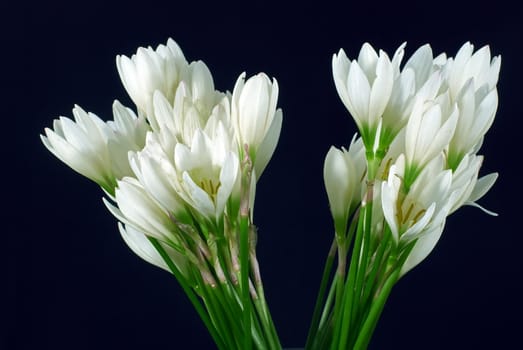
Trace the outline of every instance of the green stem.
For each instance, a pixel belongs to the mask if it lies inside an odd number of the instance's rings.
[[[372,304],[369,314],[364,322],[357,338],[353,349],[355,350],[366,349],[370,341],[370,339],[374,331],[375,327],[384,307],[386,301],[393,287],[399,278],[400,273],[400,269],[398,267],[390,276],[386,281],[383,286],[376,300]]]
[[[230,320],[229,313],[225,311],[225,306],[222,302],[221,298],[217,295],[217,286],[212,287],[204,284],[204,282],[201,289],[204,296],[205,303],[211,317],[211,319],[219,332],[225,340],[228,349],[241,349],[241,345],[238,341],[238,338],[230,334],[234,332],[234,320]]]
[[[355,290],[352,301],[351,316],[350,324],[352,325],[353,335],[356,330],[358,325],[355,321],[361,309],[362,305],[361,301],[365,279],[368,277],[367,272],[369,252],[371,238],[373,202],[372,201],[373,185],[369,184],[368,192],[370,195],[370,200],[365,205],[363,209],[364,222],[363,231],[363,240],[360,248],[361,255],[356,266],[356,279]],[[354,268],[352,264],[350,268]]]
[[[254,300],[254,305],[258,315],[261,320],[262,329],[266,340],[269,344],[269,348],[274,350],[281,349],[281,345],[279,343],[278,337],[273,326],[272,320],[268,314],[263,300],[259,298],[260,299]]]
[[[351,322],[353,309],[353,300],[355,296],[355,286],[357,273],[360,257],[364,231],[364,222],[365,214],[359,216],[358,223],[354,245],[352,249],[351,260],[349,270],[349,275],[345,284],[345,289],[343,295],[343,318],[335,319],[337,332],[335,334],[333,345],[330,349],[345,349],[347,341],[348,333],[354,331]],[[343,328],[344,332],[341,331]]]
[[[319,329],[319,324],[322,311],[322,303],[324,302],[325,294],[327,287],[331,274],[332,268],[336,253],[336,243],[337,242],[333,241],[327,257],[321,281],[318,295],[316,301],[315,307],[313,313],[312,319],[307,338],[305,348],[307,350],[311,350],[313,341]]]
[[[376,284],[376,280],[379,272],[381,268],[385,268],[383,264],[387,261],[383,259],[387,257],[386,251],[389,246],[389,241],[391,237],[390,229],[387,229],[384,233],[382,240],[380,242],[374,257],[373,265],[370,273],[367,278],[361,301],[362,305],[364,305],[363,310],[366,310],[371,306],[367,304],[370,302],[370,297],[375,290]],[[362,315],[360,312],[360,318]]]
[[[252,349],[251,324],[251,303],[249,287],[249,234],[248,216],[241,214],[240,221],[240,281],[242,297],[244,332],[244,350],[248,350]]]
[[[334,302],[336,288],[337,284],[338,276],[336,273],[331,284],[330,289],[325,302],[325,305],[323,309],[316,334],[312,340],[312,344],[311,349],[324,349],[330,347],[330,341],[326,346],[324,343],[327,338],[332,342],[333,325],[332,320],[334,316],[333,306]]]
[[[214,327],[208,315],[194,292],[189,286],[187,282],[182,274],[172,261],[169,256],[158,241],[154,238],[148,237],[149,240],[153,246],[158,252],[169,268],[182,287],[184,291],[193,305],[203,322],[210,333],[214,341],[217,345],[219,349],[227,350],[228,349]]]
[[[336,272],[337,280],[336,289],[333,322],[334,320],[334,328],[333,341],[331,345],[331,350],[335,350],[337,348],[338,340],[341,335],[342,325],[342,321],[345,316],[345,305],[344,296],[346,295],[347,289],[344,289],[345,279],[344,271],[342,274],[339,265],[337,274]],[[346,260],[346,256],[342,259]],[[341,261],[341,259],[337,260]],[[345,264],[345,262],[342,263]]]

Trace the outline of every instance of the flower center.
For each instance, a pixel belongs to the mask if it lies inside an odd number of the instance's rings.
[[[399,225],[402,229],[401,231],[404,232],[409,228],[416,224],[421,217],[425,214],[426,210],[420,206],[413,202],[411,202],[409,206],[405,206],[398,201],[397,210],[397,217]]]
[[[208,178],[204,178],[206,179],[200,179],[200,181],[196,183],[200,186],[198,187],[202,188],[206,193],[208,193],[212,200],[216,203],[216,199],[217,193],[221,185],[221,183],[212,179]]]

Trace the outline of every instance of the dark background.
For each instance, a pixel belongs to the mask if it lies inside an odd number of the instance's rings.
[[[521,11],[507,1],[387,3],[349,1],[338,3],[301,1],[295,5],[257,1],[233,4],[228,2],[172,2],[157,3],[153,1],[100,4],[85,1],[65,4],[4,2],[0,7],[2,132],[3,220],[1,248],[1,312],[0,349],[212,349],[214,344],[173,277],[134,256],[119,236],[116,224],[101,202],[102,193],[96,185],[81,177],[53,157],[42,145],[38,136],[59,115],[70,116],[75,102],[105,119],[111,118],[111,105],[114,98],[132,107],[115,68],[116,54],[132,55],[138,46],[156,46],[171,37],[180,45],[188,60],[202,59],[210,68],[218,90],[231,90],[239,73],[245,71],[250,75],[263,71],[277,78],[280,86],[279,104],[285,113],[279,147],[258,186],[255,220],[260,229],[258,252],[269,303],[284,346],[303,346],[325,255],[333,235],[322,178],[323,159],[330,145],[348,145],[356,128],[337,95],[331,76],[331,55],[341,47],[354,58],[365,40],[391,54],[404,41],[408,41],[406,58],[420,45],[429,42],[436,54],[445,51],[452,57],[466,40],[478,47],[489,44],[494,55],[503,55],[499,87],[500,102],[495,123],[488,134],[481,152],[486,155],[482,173],[501,172],[496,186],[480,203],[501,214],[496,219],[468,206],[449,218],[445,233],[430,257],[406,276],[393,290],[373,339],[370,349],[512,349],[521,347],[522,277],[521,186],[520,182],[522,45]]]

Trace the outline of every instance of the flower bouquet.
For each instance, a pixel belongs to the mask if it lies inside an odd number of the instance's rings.
[[[120,233],[130,249],[146,261],[168,271],[176,278],[219,349],[282,349],[266,300],[256,251],[257,231],[253,218],[257,182],[275,151],[282,126],[282,111],[277,106],[279,86],[263,72],[247,78],[245,72],[239,76],[231,92],[221,92],[215,89],[211,73],[202,61],[188,62],[179,46],[170,38],[165,45],[138,49],[131,57],[117,56],[116,61],[121,80],[136,107],[134,111],[115,100],[113,106],[113,120],[106,121],[76,105],[73,110],[74,120],[64,117],[55,120],[52,129],[46,128],[42,140],[47,149],[74,170],[97,183],[105,194],[104,203],[117,220]],[[383,51],[376,52],[368,43],[363,45],[357,59],[351,61],[342,49],[333,56],[332,67],[336,91],[359,128],[347,148],[331,147],[324,160],[324,180],[333,219],[333,241],[328,253],[306,343],[306,349],[366,349],[393,285],[431,252],[442,234],[447,216],[465,205],[473,205],[492,215],[476,203],[494,184],[498,174],[491,174],[478,178],[483,157],[477,154],[497,109],[497,83],[500,66],[500,57],[491,58],[488,46],[474,52],[471,43],[465,43],[453,58],[441,54],[435,57],[429,44],[422,46],[402,65],[405,44],[401,45],[391,58]]]

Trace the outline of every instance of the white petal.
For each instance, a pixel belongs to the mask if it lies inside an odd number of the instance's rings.
[[[471,194],[470,193],[469,201],[474,202],[478,200],[484,196],[490,189],[493,186],[497,179],[499,174],[497,173],[492,173],[478,179],[474,188]]]
[[[115,197],[119,208],[121,212],[127,219],[127,221],[141,231],[160,239],[171,236],[171,232],[168,226],[170,221],[166,213],[161,210],[146,193],[140,183],[136,180],[132,178],[126,178],[118,182],[118,186],[115,191]]]
[[[376,67],[378,60],[378,56],[376,52],[372,46],[368,43],[364,43],[359,53],[358,59],[358,63],[361,68],[365,73],[365,75],[373,80],[376,73]]]
[[[364,125],[368,125],[368,120],[367,120],[369,111],[370,89],[369,81],[357,62],[353,62],[350,67],[348,82],[348,92],[350,104],[354,109],[349,111],[359,126]]]
[[[469,201],[464,204],[467,205],[475,207],[481,210],[485,213],[492,216],[497,216],[499,215],[495,212],[489,210],[478,204],[474,202],[469,202]]]
[[[382,115],[388,103],[392,91],[393,81],[393,69],[390,60],[384,52],[380,52],[380,57],[378,60],[376,72],[377,76],[372,85],[369,103],[369,124],[376,125],[377,121]]]
[[[433,62],[433,56],[431,47],[427,43],[417,49],[407,62],[404,69],[411,68],[415,73],[416,83],[416,87],[419,89],[425,82],[428,78],[432,70]]]
[[[190,200],[190,204],[198,211],[206,217],[210,219],[214,219],[215,215],[215,206],[213,202],[208,193],[195,184],[189,174],[185,171],[182,175],[185,189]]]
[[[402,242],[407,243],[415,239],[421,235],[423,235],[423,232],[427,225],[428,225],[434,214],[436,209],[436,204],[432,203],[426,210],[424,214],[411,226],[402,234],[400,238]]]
[[[272,157],[277,146],[281,130],[282,124],[282,113],[281,109],[278,109],[275,114],[273,121],[266,134],[264,139],[256,153],[255,167],[257,179],[260,177],[269,161]]]
[[[397,206],[398,194],[395,187],[388,183],[383,181],[381,191],[381,205],[383,210],[383,214],[385,219],[391,230],[394,239],[397,244],[399,241],[399,230],[397,220]]]
[[[347,57],[343,49],[340,49],[338,55],[334,54],[332,60],[332,66],[333,76],[335,84],[336,89],[340,98],[346,107],[350,111],[354,109],[350,101],[347,89],[347,84],[350,66],[351,64],[350,60]]]
[[[170,271],[164,260],[152,245],[144,234],[130,226],[124,228],[123,224],[119,223],[118,226],[121,235],[125,242],[134,253],[144,260],[169,272]]]
[[[229,152],[222,166],[220,174],[220,186],[217,193],[216,206],[216,218],[218,218],[224,214],[224,210],[226,203],[230,196],[237,179],[239,168],[239,161],[237,157],[233,152]]]
[[[324,181],[329,201],[331,211],[335,221],[339,221],[345,225],[347,220],[354,190],[353,179],[356,175],[352,163],[347,161],[344,152],[332,146],[326,156],[324,164]]]
[[[436,226],[426,233],[419,237],[414,247],[410,253],[403,266],[401,269],[401,275],[404,275],[414,267],[426,258],[434,248],[440,238],[443,231],[444,226],[444,222],[437,226]]]

